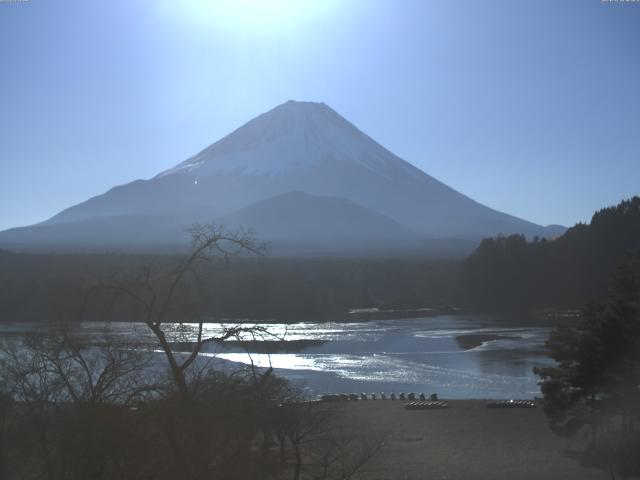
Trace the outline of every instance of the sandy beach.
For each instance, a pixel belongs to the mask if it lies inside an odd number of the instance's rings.
[[[449,400],[447,410],[407,411],[401,401],[371,401],[345,402],[343,408],[344,417],[349,426],[384,442],[381,450],[363,469],[358,478],[396,480],[440,479],[445,480],[488,479],[583,480],[609,478],[603,471],[582,467],[569,453],[582,447],[580,439],[569,440],[556,436],[549,428],[542,409],[488,409],[484,400]]]

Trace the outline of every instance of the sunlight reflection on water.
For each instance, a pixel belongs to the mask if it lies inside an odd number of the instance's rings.
[[[316,393],[357,391],[374,389],[388,391],[398,390],[435,391],[450,398],[530,398],[540,393],[532,367],[549,363],[544,354],[544,343],[550,329],[546,326],[512,327],[485,317],[465,316],[442,316],[433,318],[341,324],[334,323],[318,324],[272,325],[285,334],[286,341],[321,340],[327,342],[320,345],[312,345],[297,352],[265,354],[253,353],[250,357],[240,351],[217,353],[217,357],[226,361],[272,368],[305,384],[309,391]],[[479,339],[476,345],[466,349],[458,341],[460,336]]]
[[[242,340],[255,342],[243,346],[255,351],[249,356],[238,342],[226,342],[222,345],[212,344],[201,354],[206,358],[213,358],[227,365],[253,365],[263,368],[273,367],[280,374],[303,386],[309,395],[331,392],[370,391],[395,391],[436,392],[447,398],[530,398],[540,393],[532,370],[534,366],[550,363],[544,354],[544,343],[549,331],[549,326],[510,326],[508,321],[491,317],[472,315],[444,316],[427,318],[341,323],[260,324],[270,333],[262,336],[243,335]],[[167,337],[173,341],[188,342],[196,339],[198,324],[177,324],[168,328]],[[143,324],[113,323],[111,331],[120,335],[152,338]],[[231,323],[207,323],[204,327],[205,338],[219,336],[226,327],[240,325]],[[90,335],[104,325],[87,323],[82,325],[81,330]],[[270,343],[272,354],[256,348],[256,342]],[[7,332],[6,324],[1,331]]]

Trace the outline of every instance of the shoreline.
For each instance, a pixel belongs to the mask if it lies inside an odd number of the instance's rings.
[[[445,307],[423,307],[404,309],[359,308],[341,312],[337,312],[320,315],[309,315],[305,320],[299,320],[297,314],[295,317],[267,318],[203,317],[201,321],[205,324],[213,323],[235,325],[239,323],[261,325],[274,323],[288,325],[303,323],[363,323],[382,320],[387,321],[428,318],[433,318],[446,315],[475,315],[485,317],[490,316],[499,321],[513,319],[508,325],[544,324],[555,325],[559,323],[572,322],[580,318],[580,310],[569,308],[537,308],[518,311],[489,311],[469,309],[464,307],[447,306]],[[23,322],[0,319],[0,325],[34,325],[71,326],[75,324],[110,323],[143,324],[138,320],[115,320],[110,322],[91,320],[62,322],[58,321],[52,322],[44,320]],[[167,321],[166,324],[178,324],[182,322]]]

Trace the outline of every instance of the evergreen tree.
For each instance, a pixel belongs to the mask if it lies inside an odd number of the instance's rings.
[[[594,214],[589,225],[578,224],[556,239],[529,242],[521,235],[501,236],[483,240],[477,249],[464,263],[461,273],[458,296],[461,303],[477,309],[494,310],[523,310],[548,307],[575,308],[592,298],[606,299],[607,285],[619,264],[625,261],[625,256],[640,251],[640,197],[636,196],[617,205],[600,210]]]
[[[571,435],[584,425],[591,426],[590,459],[606,467],[614,478],[619,474],[640,474],[640,461],[630,451],[640,446],[640,367],[640,264],[636,255],[630,258],[614,277],[614,288],[610,301],[603,303],[591,303],[584,308],[582,318],[578,324],[559,326],[550,335],[547,345],[550,355],[556,362],[555,366],[534,369],[540,377],[544,409],[549,419],[551,428],[557,433]]]

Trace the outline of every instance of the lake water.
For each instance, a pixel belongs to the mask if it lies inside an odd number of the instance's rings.
[[[326,393],[377,392],[395,392],[436,393],[443,398],[532,398],[540,393],[532,367],[550,364],[543,347],[551,327],[543,325],[514,326],[513,318],[475,315],[444,315],[427,318],[384,320],[350,323],[306,323],[265,325],[273,336],[256,338],[249,348],[254,351],[249,355],[238,344],[212,345],[202,354],[222,366],[231,367],[252,362],[259,367],[271,366],[280,374],[300,386],[309,397]],[[139,338],[149,334],[143,325],[116,323],[111,328],[117,334]],[[181,329],[173,329],[170,334],[184,342],[194,338],[196,325],[187,325]],[[0,326],[0,334],[37,327],[5,324]],[[214,335],[222,330],[222,324],[208,323],[204,334]],[[88,335],[101,326],[89,323],[81,327]],[[266,354],[259,344],[263,340],[275,345]],[[275,338],[285,340],[274,343]]]

